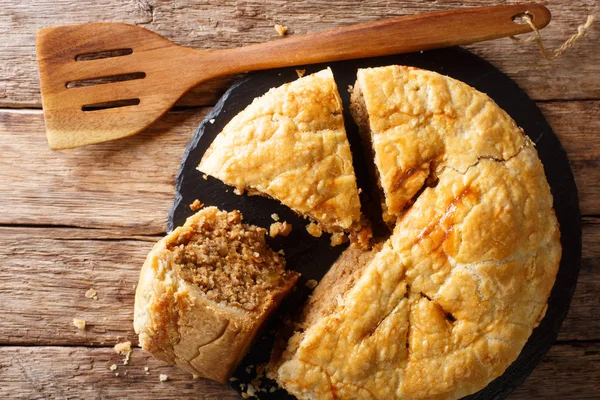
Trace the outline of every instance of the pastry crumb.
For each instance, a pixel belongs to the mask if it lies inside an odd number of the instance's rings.
[[[271,218],[275,221],[279,221],[280,218],[278,214],[277,213],[273,213],[272,215],[271,213]]]
[[[297,69],[295,70],[298,76],[298,78],[302,78],[304,75],[306,71],[305,69]]]
[[[205,204],[201,203],[198,199],[195,199],[189,206],[192,211],[197,211],[201,209],[204,205]]]
[[[203,174],[202,177],[204,180],[207,180],[208,178],[207,174]]]
[[[286,35],[288,28],[289,27],[278,24],[276,24],[275,23],[274,28],[279,35],[282,36]]]
[[[248,384],[248,387],[246,392],[249,396],[253,396],[254,397],[256,393],[256,390],[252,384]]]
[[[131,354],[132,350],[131,347],[131,343],[132,342],[128,341],[127,342],[117,343],[114,347],[115,352],[126,357],[123,361],[123,364],[126,365],[128,364]]]
[[[283,249],[281,249],[277,251],[278,254],[282,256],[285,256],[285,253]]]
[[[333,247],[337,246],[347,241],[347,238],[344,234],[340,232],[336,232],[331,235],[330,242],[330,246]]]
[[[91,288],[86,291],[85,296],[86,298],[91,299],[98,300],[97,293],[93,288]]]
[[[116,378],[117,377],[121,374],[117,372],[115,374]]]
[[[164,382],[168,380],[168,375],[164,374],[160,374],[159,377],[160,382]]]
[[[276,391],[276,389],[273,385],[269,390],[270,393],[272,393]]]
[[[353,91],[353,85],[348,85],[348,89],[347,89],[349,93],[352,93]]]
[[[209,122],[210,124],[214,124],[215,120],[214,118],[212,119],[210,119]]]
[[[82,319],[73,318],[73,324],[77,329],[81,330],[85,330],[86,326],[86,321]]]
[[[306,228],[307,232],[312,236],[317,238],[322,236],[322,230],[320,226],[314,223],[311,223],[306,226]]]
[[[117,369],[117,365],[116,364],[112,364],[109,368],[111,371],[115,371]]]
[[[309,289],[313,289],[318,285],[318,281],[314,280],[315,279],[311,279],[306,282],[305,286],[309,288]]]
[[[200,377],[200,375],[194,374],[192,374],[192,379],[194,380],[198,380]]]
[[[244,191],[238,188],[235,188],[233,191],[235,194],[240,196],[243,195]]]
[[[274,222],[274,223],[270,225],[269,231],[269,235],[271,238],[275,238],[275,237],[280,235],[286,237],[291,233],[292,229],[292,225],[287,223],[285,220],[283,223],[279,222]]]

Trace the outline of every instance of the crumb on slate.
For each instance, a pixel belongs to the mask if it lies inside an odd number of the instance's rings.
[[[216,119],[210,119],[209,122],[210,124],[214,124],[215,120]]]
[[[304,75],[306,71],[305,69],[297,69],[295,70],[298,76],[298,78],[302,78]]]
[[[285,220],[283,223],[279,222],[275,222],[270,225],[269,232],[269,237],[274,238],[279,235],[287,237],[291,232],[292,230],[292,225],[287,223]]]
[[[204,205],[205,204],[201,203],[198,199],[195,199],[189,206],[192,211],[197,211],[201,209]]]
[[[313,289],[318,285],[318,281],[314,280],[315,279],[311,279],[306,282],[305,286],[309,288],[309,289]]]
[[[274,28],[279,35],[282,36],[286,35],[288,28],[289,27],[278,24],[276,24],[275,23]]]
[[[202,177],[204,180],[207,180],[208,178],[207,174],[203,174]]]
[[[347,241],[347,238],[344,234],[340,232],[336,232],[331,235],[330,242],[330,246],[333,247],[337,246]]]
[[[307,232],[312,236],[317,238],[322,236],[322,230],[320,226],[314,223],[311,223],[306,226],[306,228]]]
[[[86,326],[86,321],[82,319],[73,318],[73,324],[77,329],[81,330],[85,330]]]
[[[275,221],[279,221],[279,219],[280,219],[278,214],[277,213],[273,213],[272,215],[271,213],[271,218]]]

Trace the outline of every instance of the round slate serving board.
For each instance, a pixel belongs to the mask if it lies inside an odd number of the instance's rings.
[[[199,126],[185,154],[176,181],[176,199],[169,215],[168,230],[182,224],[192,212],[188,206],[197,198],[206,205],[213,205],[225,210],[240,209],[246,222],[268,228],[272,222],[271,215],[276,212],[281,219],[292,223],[294,231],[286,238],[269,239],[271,248],[285,250],[288,267],[303,274],[296,291],[288,298],[263,332],[234,375],[231,385],[238,393],[247,390],[247,385],[256,378],[258,366],[268,361],[276,329],[280,316],[300,305],[309,292],[304,283],[310,279],[319,280],[346,246],[329,247],[329,234],[317,239],[309,235],[303,227],[308,223],[277,201],[257,196],[236,196],[231,188],[210,177],[205,180],[196,168],[209,145],[230,119],[252,102],[254,98],[263,94],[271,88],[297,79],[296,69],[306,69],[306,74],[314,73],[328,66],[332,69],[342,98],[347,132],[353,154],[359,187],[366,188],[361,196],[363,212],[372,217],[379,214],[377,202],[369,199],[368,194],[373,183],[369,181],[366,164],[371,161],[364,158],[357,129],[348,112],[349,100],[348,86],[354,84],[357,68],[397,64],[414,66],[438,72],[460,80],[487,94],[517,122],[535,143],[554,197],[554,205],[560,226],[563,251],[560,267],[545,318],[535,330],[518,358],[503,374],[478,393],[471,395],[467,399],[502,399],[524,381],[554,342],[562,322],[568,311],[579,271],[581,255],[581,226],[577,190],[565,151],[534,102],[510,79],[484,60],[460,48],[452,48],[417,53],[256,72],[248,75],[236,83],[226,92],[212,111]],[[261,387],[266,388],[266,392],[256,392],[259,399],[293,399],[283,390],[269,391],[276,384],[263,378]],[[273,157],[286,157],[284,153]]]

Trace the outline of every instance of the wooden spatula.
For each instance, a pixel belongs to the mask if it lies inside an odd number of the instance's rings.
[[[464,9],[388,19],[355,25],[248,46],[224,50],[195,50],[179,46],[146,29],[121,23],[93,23],[40,29],[37,34],[37,53],[40,75],[42,99],[49,145],[55,149],[71,148],[129,136],[138,133],[159,118],[187,91],[201,82],[224,75],[256,70],[410,52],[465,44],[525,33],[532,30],[527,24],[519,24],[515,19],[527,13],[539,30],[550,22],[550,13],[544,6],[537,4],[513,5]]]

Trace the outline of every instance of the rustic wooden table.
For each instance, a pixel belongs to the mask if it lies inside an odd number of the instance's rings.
[[[140,267],[149,248],[165,231],[167,213],[173,201],[175,174],[193,131],[231,80],[204,84],[185,97],[176,108],[146,132],[124,140],[67,151],[51,151],[46,144],[35,58],[35,30],[45,26],[97,21],[122,21],[146,27],[180,44],[200,48],[222,48],[279,39],[273,24],[287,25],[292,35],[381,18],[458,7],[494,4],[495,0],[399,1],[324,1],[251,0],[247,1],[187,0],[78,0],[3,0],[0,9],[0,232],[0,398],[159,398],[163,399],[204,398],[233,399],[239,397],[227,386],[204,380],[192,380],[190,375],[161,364],[136,347],[127,366],[111,347],[126,339],[138,344],[132,328],[134,289]],[[545,61],[534,43],[515,44],[508,38],[466,47],[512,77],[537,102],[569,154],[579,191],[583,222],[583,261],[578,285],[569,313],[555,345],[525,383],[511,397],[517,399],[599,398],[600,394],[600,116],[600,30],[596,26],[576,47],[554,62]],[[560,0],[544,2],[553,13],[553,22],[542,32],[548,45],[555,48],[585,20],[587,14],[599,11],[597,0]],[[85,319],[89,327],[83,332],[71,324],[74,317]],[[99,293],[97,301],[83,295],[91,287]],[[159,382],[159,374],[168,374],[167,382]],[[108,369],[116,362],[118,370]]]

